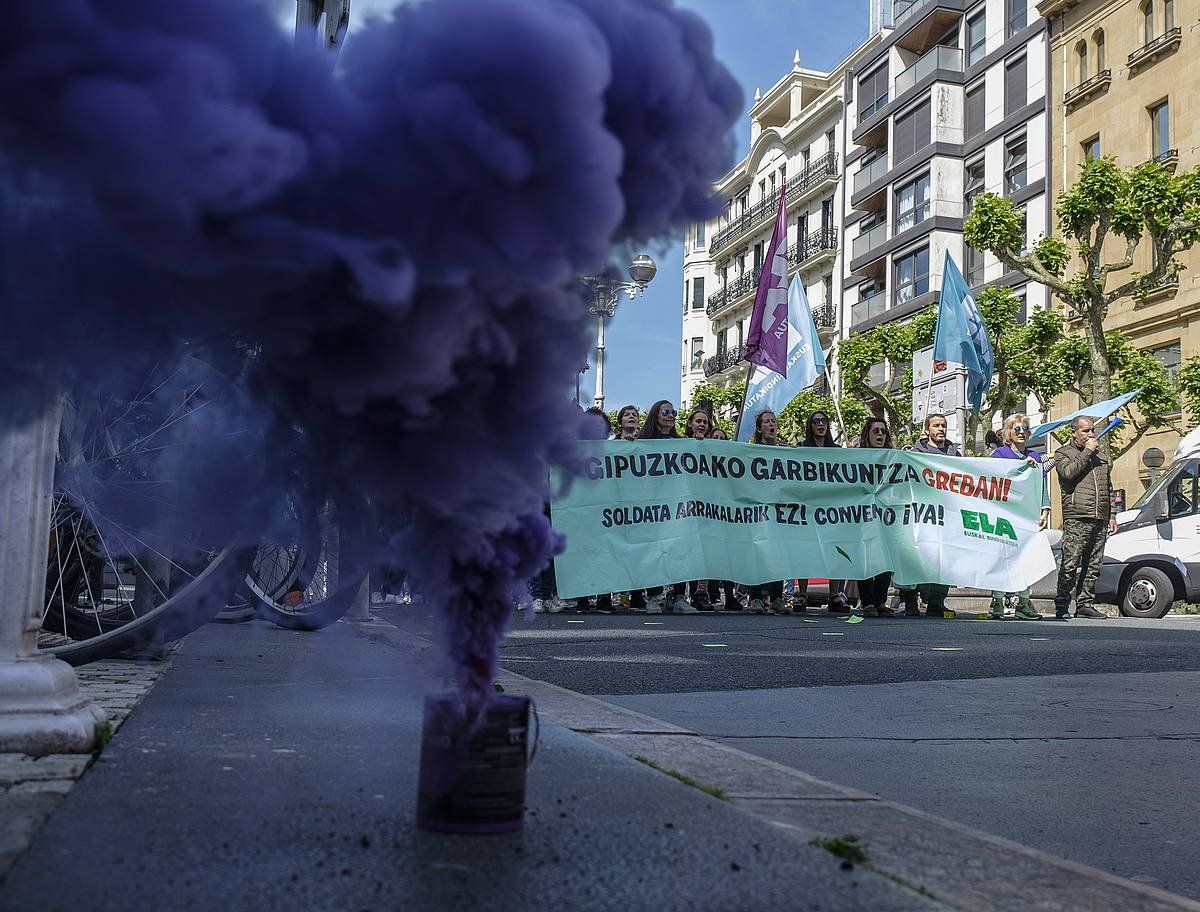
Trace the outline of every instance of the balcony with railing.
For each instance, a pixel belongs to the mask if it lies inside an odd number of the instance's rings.
[[[858,236],[852,243],[852,259],[856,260],[883,244],[888,239],[888,226],[886,222],[881,222]]]
[[[1064,104],[1069,106],[1081,104],[1089,98],[1103,91],[1111,82],[1111,69],[1105,68],[1066,92],[1064,96]]]
[[[892,97],[898,99],[922,79],[938,70],[963,72],[963,55],[960,49],[938,45],[930,50],[895,78]]]
[[[882,178],[889,171],[889,159],[887,155],[882,155],[858,170],[854,176],[853,183],[852,195],[856,195]]]
[[[770,195],[732,221],[712,238],[709,247],[709,256],[713,257],[771,220],[777,211],[778,195]],[[835,183],[839,176],[837,153],[829,152],[813,161],[804,171],[789,180],[785,207],[790,208],[828,184]]]
[[[885,313],[888,308],[886,292],[881,289],[871,294],[863,297],[851,306],[851,325],[854,326]]]
[[[796,268],[804,269],[813,265],[836,254],[838,233],[837,227],[827,226],[815,232],[808,235],[790,249],[788,255],[789,263]]]
[[[706,315],[709,319],[713,319],[728,307],[734,304],[745,295],[756,290],[759,270],[750,270],[724,286],[707,299],[706,310]]]
[[[1181,42],[1182,31],[1180,26],[1176,26],[1129,54],[1127,60],[1128,66],[1132,72],[1149,65],[1160,57],[1177,48]]]
[[[722,372],[738,364],[746,357],[746,344],[741,344],[718,354],[703,361],[702,366],[706,378]]]
[[[895,0],[893,7],[893,26],[898,29],[907,20],[924,8],[932,5],[933,0]]]

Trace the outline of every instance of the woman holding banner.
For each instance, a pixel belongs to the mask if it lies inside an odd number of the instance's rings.
[[[821,410],[817,410],[811,413],[806,423],[804,439],[797,445],[801,447],[831,447],[840,448],[839,444],[835,442],[829,415]],[[850,614],[849,604],[845,591],[845,580],[830,579],[828,583],[829,591],[829,599],[827,609],[831,614],[841,615]],[[799,611],[807,608],[809,579],[798,580],[795,606]]]
[[[710,429],[711,421],[708,410],[703,407],[694,407],[685,425],[685,436],[690,439],[704,440],[708,438]],[[690,604],[694,609],[706,611],[710,609],[709,587],[709,580],[694,580],[687,584],[687,595],[690,599]]]
[[[993,458],[1022,459],[1039,467],[1044,474],[1050,468],[1050,460],[1043,460],[1039,454],[1027,448],[1030,426],[1028,416],[1021,414],[1013,414],[1004,421],[1001,434],[1003,443],[991,454]],[[1027,620],[1039,620],[1042,616],[1034,609],[1031,599],[1031,590],[1027,588],[1017,593],[993,591],[990,617],[994,619],[1004,619],[1004,604],[1007,598],[1015,595],[1017,599],[1015,618]],[[1043,483],[1043,506],[1039,529],[1044,529],[1049,525],[1050,509],[1046,487]]]
[[[895,617],[895,613],[887,604],[889,587],[891,583],[892,571],[885,571],[869,579],[861,580],[857,582],[864,617]],[[864,449],[892,449],[892,440],[890,430],[882,418],[871,418],[864,424],[859,438],[858,447]]]
[[[792,615],[792,609],[784,602],[783,595],[784,582],[778,581],[752,587],[750,594],[751,599],[749,609],[750,613],[767,613],[772,610],[775,614]],[[778,436],[778,422],[776,414],[770,410],[763,410],[755,416],[755,431],[750,442],[755,444],[768,445],[783,445]]]
[[[677,412],[670,400],[658,400],[650,408],[638,436],[638,440],[652,440],[681,437],[676,428]],[[630,607],[631,611],[644,611],[649,614],[661,614],[666,607],[679,613],[694,613],[695,609],[685,602],[677,605],[672,587],[669,585],[631,593]]]

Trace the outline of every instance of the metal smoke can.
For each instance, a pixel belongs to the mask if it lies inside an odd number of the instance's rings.
[[[493,695],[478,714],[467,713],[457,694],[428,695],[425,699],[418,796],[417,824],[420,829],[461,834],[491,834],[515,831],[523,827],[526,774],[529,759],[529,723],[531,700],[526,696]]]

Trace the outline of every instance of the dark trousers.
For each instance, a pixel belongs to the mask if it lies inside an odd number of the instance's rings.
[[[1101,566],[1109,525],[1106,520],[1074,519],[1065,519],[1063,525],[1062,558],[1059,570],[1055,603],[1056,613],[1060,615],[1068,613],[1072,597],[1074,597],[1077,611],[1082,607],[1091,607],[1095,599],[1095,586]]]
[[[857,581],[861,603],[864,607],[871,606],[877,607],[886,603],[892,576],[892,572],[888,571],[869,579]]]

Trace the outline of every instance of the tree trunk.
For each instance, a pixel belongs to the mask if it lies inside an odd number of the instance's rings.
[[[1111,398],[1111,371],[1100,308],[1094,304],[1085,314],[1082,329],[1092,362],[1092,402],[1100,402]],[[1100,440],[1102,456],[1111,462],[1112,456],[1109,437]],[[1084,402],[1084,406],[1091,404]]]

